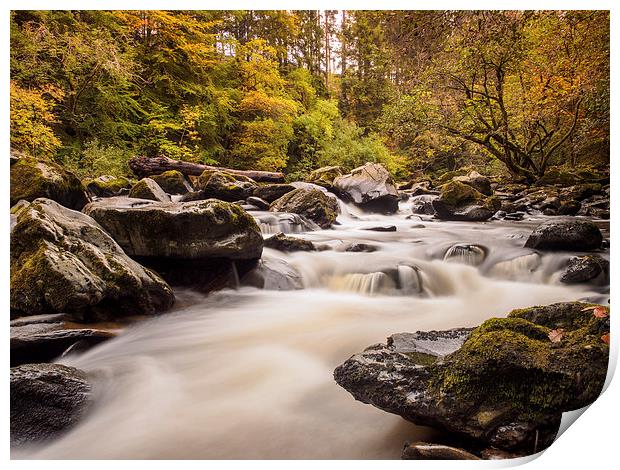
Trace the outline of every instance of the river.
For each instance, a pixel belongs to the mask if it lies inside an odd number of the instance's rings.
[[[95,380],[95,404],[85,419],[62,438],[41,447],[23,448],[12,453],[16,458],[145,459],[169,458],[188,459],[367,459],[400,458],[403,442],[431,438],[433,431],[356,401],[333,381],[333,369],[353,354],[397,332],[475,326],[491,316],[504,316],[513,308],[586,298],[607,302],[607,286],[566,286],[559,282],[560,269],[571,253],[536,254],[522,247],[532,228],[548,217],[538,216],[519,222],[445,222],[411,215],[409,202],[401,202],[400,212],[392,216],[366,215],[341,202],[342,212],[334,229],[309,231],[294,223],[278,223],[271,214],[256,212],[265,235],[284,229],[330,250],[285,254],[266,247],[262,258],[277,264],[283,260],[299,272],[304,289],[284,291],[240,287],[207,295],[187,290],[176,291],[177,302],[173,312],[129,326],[121,335],[86,352],[64,357],[56,361],[91,372]],[[352,242],[377,246],[375,252],[347,252],[342,249]],[[444,261],[445,253],[456,244],[481,246],[474,249],[452,248],[453,256]],[[369,231],[365,228],[394,225],[396,232]],[[608,226],[603,226],[604,235],[608,238]]]

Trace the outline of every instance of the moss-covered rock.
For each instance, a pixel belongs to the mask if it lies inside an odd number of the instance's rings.
[[[432,201],[432,205],[438,218],[446,220],[454,220],[481,221],[489,219],[501,206],[501,200],[496,197],[487,197],[470,185],[457,180],[453,180],[441,186],[440,196]]]
[[[165,310],[172,305],[174,298],[170,287],[155,273],[141,266],[126,255],[118,244],[89,216],[63,207],[51,200],[40,198],[20,210],[11,233],[11,288],[10,295],[11,315],[16,316],[60,312],[65,312],[78,319],[90,320],[104,318],[157,313]]]
[[[32,201],[38,198],[46,198],[51,199],[70,209],[81,210],[90,199],[83,185],[75,175],[53,162],[41,161],[28,157],[22,157],[10,166],[10,202],[11,206],[22,200]]]
[[[232,202],[243,200],[252,195],[257,185],[254,181],[247,177],[235,175],[222,171],[211,171],[207,170],[198,178],[197,189],[200,191],[202,199],[216,198],[223,201]]]
[[[128,195],[130,198],[150,200],[161,202],[170,202],[170,197],[152,178],[143,178],[134,185]]]
[[[311,172],[305,180],[307,182],[313,183],[321,186],[331,190],[332,189],[335,178],[342,176],[345,172],[344,168],[337,166],[327,166],[315,170]]]
[[[348,174],[336,177],[333,181],[333,190],[342,198],[346,201],[352,202],[362,209],[367,212],[388,214],[395,213],[398,209],[399,194],[396,188],[392,177],[388,171],[383,165],[375,163],[366,163],[366,164],[353,170]]]
[[[313,189],[303,189],[299,188],[286,194],[272,203],[270,207],[270,212],[289,212],[298,214],[316,223],[322,228],[329,228],[336,220],[338,213],[338,205],[337,200],[333,197],[328,196],[319,190]]]
[[[482,175],[475,171],[472,171],[466,175],[453,178],[455,180],[467,184],[471,186],[479,192],[487,196],[492,195],[491,180],[487,177]]]
[[[237,205],[213,199],[181,203],[166,203],[126,198],[107,198],[90,204],[84,208],[84,212],[94,218],[123,248],[131,256],[163,258],[182,260],[199,260],[211,258],[253,259],[261,257],[263,245],[263,238],[255,219]]]
[[[561,186],[570,186],[575,184],[583,180],[573,172],[569,172],[558,168],[551,168],[546,171],[544,175],[537,180],[535,184],[538,186],[554,185]]]
[[[265,247],[287,252],[300,251],[315,251],[316,249],[314,245],[311,241],[300,238],[288,236],[281,232],[270,237],[265,240]]]
[[[180,172],[176,170],[170,170],[160,174],[149,176],[154,181],[168,194],[185,194],[193,189],[187,178]]]
[[[131,190],[131,182],[126,177],[118,177],[110,175],[105,175],[86,181],[86,189],[93,195],[99,197],[112,197],[118,195],[122,190]]]
[[[456,330],[412,334],[404,333],[388,338],[387,344],[375,346],[353,356],[335,370],[335,380],[357,399],[401,416],[418,424],[432,426],[500,449],[528,451],[541,450],[553,441],[559,425],[562,412],[583,407],[595,400],[601,392],[607,372],[609,346],[601,337],[609,331],[609,317],[593,315],[591,305],[574,302],[515,310],[506,318],[492,318],[470,332]]]

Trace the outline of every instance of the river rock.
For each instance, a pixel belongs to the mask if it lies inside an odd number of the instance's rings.
[[[247,177],[232,174],[222,171],[212,171],[207,170],[198,178],[197,189],[201,190],[202,199],[215,198],[223,201],[232,202],[243,200],[252,195],[257,186],[255,182]]]
[[[251,196],[246,199],[246,203],[261,210],[268,210],[270,206],[270,203],[265,200],[255,196]]]
[[[59,165],[49,161],[39,161],[25,156],[20,158],[10,166],[10,206],[14,205],[20,200],[33,201],[38,198],[47,198],[55,201],[62,205],[71,209],[80,210],[88,203],[90,199],[83,185],[76,176]]]
[[[11,368],[10,375],[10,435],[11,445],[19,445],[34,442],[46,441],[56,437],[76,424],[87,409],[91,399],[92,391],[86,375],[82,370],[58,364],[26,364]]]
[[[180,172],[176,170],[170,170],[160,174],[149,176],[154,181],[167,193],[176,195],[181,194],[185,194],[193,190],[192,186],[184,175]]]
[[[170,202],[170,197],[152,178],[143,178],[134,185],[128,195],[130,198],[150,200],[162,202]]]
[[[600,230],[594,223],[575,220],[546,222],[540,225],[534,230],[525,243],[525,247],[536,249],[545,250],[584,251],[591,251],[600,248],[603,238]]]
[[[491,188],[491,182],[489,178],[480,174],[475,171],[471,171],[468,175],[464,176],[456,176],[453,180],[461,182],[467,184],[471,186],[479,192],[485,195],[490,196],[493,192]]]
[[[598,282],[602,284],[609,284],[609,261],[598,255],[585,255],[587,256],[572,257],[569,261],[567,266],[560,278],[561,282],[568,284],[591,282]]]
[[[486,197],[481,193],[471,186],[458,181],[453,180],[445,184],[441,188],[441,192],[440,196],[432,201],[432,205],[438,218],[445,220],[466,221],[483,221],[491,218],[496,211],[500,209],[501,203],[497,198]]]
[[[609,196],[597,195],[592,196],[592,197],[585,199],[581,202],[581,206],[577,214],[577,215],[603,219],[610,219],[610,201]]]
[[[86,182],[86,189],[93,195],[97,197],[112,197],[118,195],[123,190],[131,190],[131,182],[126,177],[118,177],[110,175],[103,175]]]
[[[118,316],[152,314],[168,309],[174,300],[171,288],[155,273],[145,268],[127,256],[123,250],[94,219],[85,214],[65,208],[52,200],[40,198],[21,210],[11,233],[11,278],[10,301],[11,317],[58,312],[66,312],[76,318],[88,320]]]
[[[210,258],[252,259],[261,258],[263,239],[255,220],[240,207],[233,204],[213,199],[182,203],[169,203],[122,198],[109,198],[104,200],[94,202],[85,207],[84,212],[95,219],[125,250],[130,256],[181,259],[188,260]]]
[[[329,228],[336,220],[338,213],[339,207],[336,199],[328,196],[321,191],[314,189],[297,189],[286,194],[272,203],[270,207],[270,211],[275,212],[291,212],[302,216],[316,223],[322,228]]]
[[[270,203],[271,203],[288,193],[296,189],[295,187],[289,184],[263,184],[256,187],[253,192],[253,196],[258,197]]]
[[[301,276],[298,271],[289,264],[283,260],[277,259],[261,259],[254,268],[248,271],[241,279],[241,285],[256,287],[266,290],[295,290],[304,288]]]
[[[363,166],[355,169],[346,175],[340,176],[335,178],[333,184],[334,190],[344,199],[354,203],[365,211],[370,212],[388,214],[395,213],[398,209],[398,205],[399,195],[391,175],[383,165],[375,163],[367,163]]]
[[[311,241],[300,238],[288,236],[281,232],[266,239],[264,243],[265,247],[287,252],[300,251],[315,251],[316,249],[314,245]]]
[[[473,454],[462,449],[445,445],[422,442],[415,442],[405,446],[401,458],[404,460],[480,460],[480,458]]]
[[[353,356],[334,371],[336,382],[350,392],[356,399],[400,416],[417,424],[431,426],[484,445],[507,450],[533,450],[536,442],[539,451],[553,443],[563,412],[581,408],[593,402],[602,390],[607,371],[609,345],[600,337],[609,331],[609,318],[597,318],[586,304],[576,302],[512,311],[507,318],[492,318],[473,331],[463,330],[393,335],[385,344],[375,345]]]
[[[411,199],[411,209],[413,214],[431,215],[435,215],[435,210],[433,206],[433,201],[439,197],[438,195],[426,194],[414,196]]]
[[[327,166],[315,170],[311,172],[308,176],[305,181],[316,184],[330,190],[332,189],[334,184],[334,180],[338,177],[342,176],[345,172],[344,168],[337,166]]]

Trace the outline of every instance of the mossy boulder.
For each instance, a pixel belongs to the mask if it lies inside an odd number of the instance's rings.
[[[311,241],[296,237],[288,236],[281,232],[270,237],[265,240],[265,247],[287,252],[300,251],[315,251],[316,249],[314,245]]]
[[[112,197],[118,195],[122,191],[131,189],[131,182],[126,177],[118,177],[110,175],[105,175],[86,181],[86,189],[93,195],[97,197]]]
[[[170,202],[170,197],[152,178],[143,178],[134,185],[128,195],[130,198],[150,200],[162,202]]]
[[[536,249],[554,251],[591,251],[600,248],[603,238],[601,231],[594,223],[590,222],[575,220],[567,220],[565,221],[556,221],[546,222],[536,227],[525,243],[525,247]]]
[[[466,221],[483,221],[489,219],[495,212],[501,208],[501,201],[496,197],[487,197],[470,185],[457,180],[453,180],[441,186],[440,196],[432,201],[432,205],[438,218],[445,220]]]
[[[27,364],[10,368],[10,441],[13,446],[35,443],[41,443],[58,437],[77,423],[87,410],[92,401],[92,387],[85,372],[75,368],[59,364]]]
[[[14,205],[20,200],[32,201],[38,198],[46,198],[51,199],[70,209],[80,210],[88,203],[90,199],[83,185],[76,176],[59,165],[48,161],[39,161],[30,157],[22,157],[10,166],[10,205]]]
[[[215,198],[223,201],[232,202],[243,200],[252,195],[257,185],[254,181],[247,177],[243,176],[235,175],[222,171],[206,171],[198,178],[197,188],[204,199]]]
[[[397,212],[398,208],[399,195],[392,177],[388,171],[383,165],[375,163],[366,163],[366,164],[353,170],[348,174],[336,177],[333,181],[333,190],[344,200],[353,203],[365,211],[373,213],[391,214]]]
[[[539,451],[551,444],[557,432],[562,412],[581,408],[593,402],[601,392],[607,372],[609,346],[601,337],[609,332],[609,318],[594,316],[589,304],[575,302],[515,310],[506,318],[492,318],[473,330],[450,330],[443,332],[400,333],[389,338],[386,344],[373,346],[349,359],[335,370],[335,380],[357,399],[421,425],[432,426],[477,443],[511,451]]]
[[[52,200],[40,198],[20,210],[11,233],[11,275],[10,304],[12,317],[47,313],[64,312],[77,319],[85,320],[157,313],[168,309],[175,300],[170,288],[158,275],[142,266],[127,256],[120,246],[111,238],[97,222],[87,215],[65,208]]]
[[[574,185],[583,180],[573,172],[566,171],[559,168],[551,168],[546,171],[544,175],[537,180],[536,179],[535,185],[540,186],[555,185],[564,187]]]
[[[493,193],[491,186],[491,182],[489,178],[475,171],[473,171],[468,174],[463,176],[458,176],[452,179],[469,185],[484,195],[489,196]]]
[[[313,183],[321,186],[327,189],[332,190],[335,178],[342,176],[345,172],[344,168],[337,166],[327,166],[315,170],[311,172],[305,180],[307,182]]]
[[[295,190],[296,188],[289,184],[261,184],[256,187],[253,192],[253,196],[258,197],[270,203],[271,203],[288,193]]]
[[[158,184],[166,193],[178,195],[179,194],[185,194],[193,190],[193,189],[187,178],[180,171],[174,170],[170,170],[157,175],[151,175],[150,178]]]
[[[287,193],[283,196],[272,203],[269,210],[272,212],[288,212],[298,214],[316,223],[322,228],[329,228],[336,220],[339,208],[337,200],[333,197],[328,196],[320,190],[314,189],[301,189],[301,188]]]
[[[255,219],[237,205],[213,199],[181,203],[147,201],[128,198],[109,198],[91,203],[84,208],[84,212],[96,220],[123,248],[130,256],[143,257],[166,258],[180,260],[198,260],[211,258],[252,259],[260,258],[263,246],[263,238]]]

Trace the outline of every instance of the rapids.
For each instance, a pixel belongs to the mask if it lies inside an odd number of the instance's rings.
[[[330,230],[318,230],[296,216],[254,212],[265,235],[283,230],[312,241],[324,251],[285,253],[266,248],[262,258],[284,260],[301,275],[303,290],[273,291],[241,287],[206,295],[187,290],[178,291],[174,311],[129,327],[117,337],[84,353],[71,353],[56,361],[86,370],[95,378],[95,405],[79,425],[57,440],[42,446],[13,450],[13,458],[74,458],[285,459],[306,458],[362,459],[399,458],[404,441],[430,438],[434,432],[355,400],[332,380],[333,369],[352,354],[397,332],[475,326],[490,317],[506,315],[513,308],[586,298],[607,303],[608,287],[568,286],[559,283],[560,268],[573,253],[538,254],[522,247],[532,229],[546,217],[535,217],[519,222],[442,222],[423,216],[410,216],[410,203],[402,201],[399,213],[392,216],[366,215],[342,203],[339,224]],[[352,242],[376,246],[375,252],[344,252]],[[396,232],[367,231],[368,227],[396,225]]]

